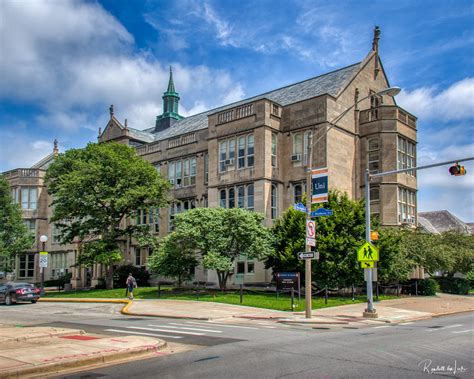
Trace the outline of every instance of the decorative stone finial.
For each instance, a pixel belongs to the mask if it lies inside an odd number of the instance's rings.
[[[378,44],[380,37],[381,31],[379,27],[380,26],[375,26],[374,29],[374,34],[372,46],[372,50],[378,52]]]
[[[100,137],[102,133],[102,129],[103,128],[99,127],[98,136]]]
[[[57,156],[59,153],[58,144],[58,140],[56,139],[54,139],[53,144],[53,152],[54,156]]]
[[[354,98],[355,110],[358,110],[359,92],[359,89],[357,88],[356,87],[354,94]]]
[[[112,118],[114,114],[114,105],[112,105],[114,104],[110,105],[109,109],[110,117]]]
[[[125,119],[124,124],[125,129],[128,129],[128,121],[129,120]]]

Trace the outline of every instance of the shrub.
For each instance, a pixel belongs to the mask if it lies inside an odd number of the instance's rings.
[[[126,288],[126,280],[130,272],[136,280],[139,287],[145,287],[149,286],[150,275],[146,269],[128,264],[130,265],[124,265],[119,267],[115,270],[113,275],[114,279],[114,288]]]
[[[458,294],[467,295],[470,289],[470,282],[468,279],[453,277],[438,277],[436,279],[440,287],[441,292],[454,294]]]
[[[106,289],[107,287],[106,282],[106,278],[102,277],[98,278],[98,283],[95,287],[95,289]]]
[[[70,283],[70,281],[72,277],[72,273],[68,273],[58,277],[57,279],[48,280],[44,282],[44,286],[47,287],[55,287],[64,288],[64,286],[66,283]]]
[[[435,295],[438,290],[439,292],[439,286],[435,279],[430,278],[426,278],[428,279],[419,280],[418,283],[418,294],[420,295],[427,296],[431,296]]]

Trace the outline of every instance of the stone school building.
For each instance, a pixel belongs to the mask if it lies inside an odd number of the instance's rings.
[[[185,118],[179,114],[180,95],[175,87],[171,70],[167,89],[163,96],[163,111],[149,128],[144,129],[126,120],[120,121],[114,107],[110,106],[110,119],[104,129],[99,131],[98,142],[119,142],[135,147],[138,154],[151,163],[172,185],[173,204],[167,209],[143,209],[134,222],[149,224],[156,235],[163,236],[173,229],[173,215],[197,207],[239,207],[263,213],[267,227],[293,204],[301,201],[306,189],[310,134],[315,132],[312,169],[327,167],[329,171],[328,188],[347,192],[352,199],[364,197],[364,174],[367,167],[372,173],[416,166],[416,117],[397,106],[394,98],[375,94],[391,86],[378,53],[379,31],[376,27],[371,51],[361,62],[297,83]],[[378,215],[383,225],[416,224],[416,173],[404,173],[376,178],[371,185],[371,210]],[[18,169],[6,173],[24,211],[25,218],[34,224],[35,213],[23,206],[32,206],[22,196],[37,197],[36,207],[48,206],[44,187],[28,190],[32,178],[21,178],[28,170]],[[235,264],[234,273],[244,274],[245,284],[262,284],[272,281],[272,270],[264,270],[264,263],[242,257]],[[47,244],[49,251],[67,252],[64,265],[73,264],[77,252],[74,246],[54,246],[54,228],[42,221],[36,221],[36,233],[39,237],[44,229],[51,237]],[[103,274],[101,266],[73,270],[73,286],[80,287],[94,285]],[[23,279],[38,278],[37,257],[31,252],[27,259],[17,258],[17,277]],[[149,251],[136,247],[132,239],[123,245],[124,260],[138,266],[145,266]],[[216,273],[198,268],[195,273],[195,281],[218,284]],[[336,123],[332,122],[348,108],[352,108]],[[43,176],[44,168],[36,168],[38,178]]]

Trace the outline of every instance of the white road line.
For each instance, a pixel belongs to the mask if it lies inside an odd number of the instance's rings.
[[[151,328],[134,326],[126,327],[128,329],[148,330],[153,331],[157,331],[170,333],[183,334],[200,336],[206,335],[204,333],[186,332],[185,331],[171,330],[156,328]]]
[[[427,331],[431,332],[441,330],[443,330],[453,328],[464,326],[461,324],[454,324],[456,325],[451,325],[440,327],[442,328],[430,329]]]
[[[173,336],[156,334],[150,333],[138,332],[122,330],[114,329],[104,329],[105,331],[109,331],[111,332],[127,334],[132,335],[144,335],[156,337],[164,337],[176,339],[180,339],[184,337],[178,336]]]
[[[414,324],[414,322],[407,322],[398,324],[399,325],[407,325]]]
[[[392,326],[390,325],[382,325],[384,326],[379,326],[373,328],[389,328]]]
[[[208,332],[215,333],[222,333],[222,331],[217,330],[205,329],[189,327],[187,327],[181,326],[184,324],[172,323],[167,323],[170,325],[177,325],[179,326],[174,326],[158,325],[148,324],[148,326],[153,327],[171,328],[187,330],[198,331]]]
[[[222,327],[233,328],[249,329],[254,330],[258,330],[258,328],[245,326],[230,325],[226,325],[214,323],[209,322],[209,323],[190,322],[186,322],[186,324],[200,325],[204,325],[208,326],[210,325]]]
[[[451,333],[457,333],[455,334],[462,333],[473,332],[474,330],[474,329],[467,329],[469,330],[458,331],[454,331]]]

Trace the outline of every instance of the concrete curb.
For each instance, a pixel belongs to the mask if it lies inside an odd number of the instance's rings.
[[[319,325],[346,325],[350,323],[351,322],[345,321],[332,321],[334,322],[328,321],[308,321],[288,320],[281,320],[276,322],[279,322],[277,323],[289,324],[310,325],[314,325],[312,324]]]
[[[160,340],[160,344],[153,346],[146,345],[142,347],[100,356],[87,358],[75,361],[59,362],[51,363],[34,367],[30,367],[11,371],[7,373],[0,373],[0,379],[7,379],[28,376],[39,376],[43,377],[46,374],[59,373],[63,371],[84,368],[92,365],[110,363],[132,357],[137,357],[160,351],[167,347],[166,341]]]

